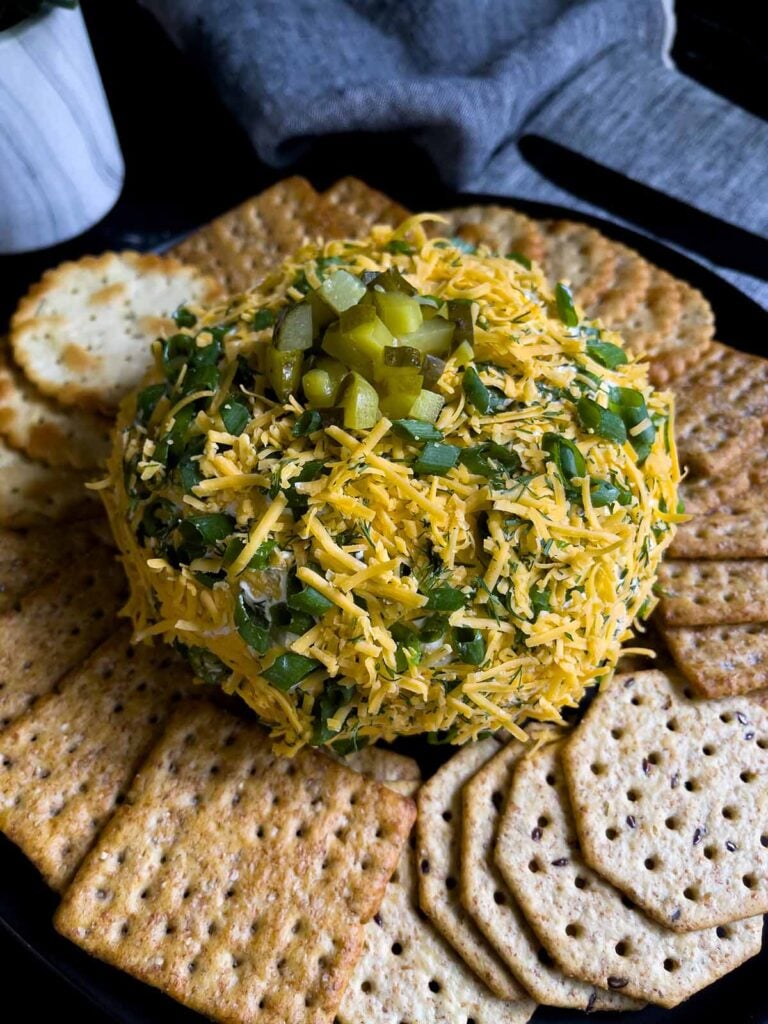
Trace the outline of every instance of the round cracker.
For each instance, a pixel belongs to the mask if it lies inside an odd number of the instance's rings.
[[[578,305],[584,308],[594,305],[608,291],[615,279],[618,254],[616,247],[600,232],[584,223],[564,221],[541,221],[540,225],[545,241],[544,268],[552,288],[560,281],[569,284]]]
[[[64,468],[55,468],[30,459],[25,455],[13,449],[0,439],[0,526],[11,528],[35,526],[54,521],[72,520],[96,513],[98,509],[95,496],[84,487],[91,474]]]
[[[220,286],[210,277],[171,258],[131,252],[105,253],[97,257],[88,256],[76,262],[64,263],[46,273],[21,301],[11,322],[11,342],[15,359],[42,392],[69,406],[76,405],[112,413],[124,395],[138,385],[151,364],[151,342],[158,336],[175,330],[171,314],[181,304],[196,306],[212,301],[220,292]]]
[[[635,251],[620,243],[612,242],[616,256],[615,274],[612,284],[596,303],[586,309],[589,316],[594,319],[600,319],[608,328],[617,329],[617,325],[630,316],[643,300],[648,289],[651,277],[651,265]]]
[[[440,215],[448,219],[448,224],[437,224],[436,231],[441,235],[454,235],[473,245],[485,245],[493,252],[503,255],[518,253],[533,261],[542,262],[545,250],[544,237],[538,223],[524,214],[509,208],[491,205],[485,206],[479,205],[442,211]]]

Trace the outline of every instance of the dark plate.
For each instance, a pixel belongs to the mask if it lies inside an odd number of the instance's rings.
[[[183,1008],[157,991],[100,962],[57,935],[50,922],[58,899],[44,884],[33,867],[9,841],[0,836],[0,927],[54,974],[63,979],[111,1019],[122,1024],[194,1024],[205,1019]],[[605,221],[546,204],[452,194],[437,194],[433,188],[428,196],[413,194],[398,197],[413,208],[434,208],[482,203],[512,204],[534,216],[585,220],[643,253],[649,259],[699,288],[709,298],[717,317],[717,338],[744,351],[758,352],[768,329],[768,313],[714,273],[662,244]],[[709,1021],[731,1021],[735,1024],[768,1024],[768,949],[765,944],[761,955],[672,1011],[651,1007],[632,1015],[598,1014],[600,1020],[641,1024],[705,1024]],[[397,746],[418,757],[426,773],[432,771],[445,758],[447,751],[409,740]],[[572,1024],[587,1018],[580,1012],[541,1007],[534,1020],[551,1024]]]

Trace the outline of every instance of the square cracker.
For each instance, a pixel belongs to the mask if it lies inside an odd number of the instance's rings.
[[[768,912],[768,713],[740,696],[714,701],[698,701],[683,682],[656,670],[618,677],[599,694],[565,748],[563,762],[581,846],[586,862],[665,927],[684,932],[721,925]]]
[[[191,702],[176,712],[136,779],[126,804],[119,808],[77,874],[56,915],[56,928],[88,951],[155,986],[186,1005],[218,1021],[281,1024],[330,1023],[361,950],[364,924],[376,913],[416,814],[412,801],[366,779],[317,752],[306,749],[292,759],[273,756],[264,730],[203,702]]]
[[[37,528],[24,531],[0,530],[0,612],[6,611],[22,596],[44,583],[54,572],[75,555],[85,553],[94,543],[94,536],[89,527],[84,525],[67,525],[57,528],[55,544],[52,540],[50,528]]]
[[[686,513],[693,515],[705,515],[720,511],[732,511],[732,502],[736,499],[746,498],[750,491],[750,478],[747,469],[743,469],[736,475],[723,479],[696,474],[687,476],[680,484],[679,495],[683,501]]]
[[[768,360],[714,341],[705,356],[687,375],[686,380],[672,386],[679,394],[679,402],[685,410],[695,407],[700,396],[705,395],[719,411],[736,410],[743,416],[764,419],[768,416]]]
[[[738,560],[669,560],[662,563],[657,580],[663,594],[659,603],[659,615],[666,625],[696,625],[731,624],[768,621],[768,560],[760,559]]]
[[[727,559],[763,558],[768,556],[768,508],[755,506],[746,511],[732,514],[728,512],[714,513],[707,516],[699,516],[679,526],[667,553],[674,558]]]
[[[62,676],[79,663],[115,629],[115,617],[124,597],[125,579],[110,550],[95,544],[88,554],[65,566],[44,584],[21,599],[18,606],[0,615],[0,728],[6,727],[44,694],[50,692]]]
[[[422,908],[464,961],[498,998],[513,1000],[522,998],[525,991],[462,905],[458,888],[461,866],[461,793],[464,785],[500,748],[500,743],[493,737],[480,742],[468,744],[443,765],[421,789],[418,796],[417,847],[420,901]]]
[[[579,844],[560,757],[563,744],[553,743],[521,760],[515,773],[499,831],[497,860],[505,878],[535,931],[556,961],[572,975],[613,991],[671,1008],[760,952],[763,920],[758,916],[724,927],[689,933],[674,932],[645,916],[623,894],[586,864]]]
[[[375,224],[385,224],[396,227],[409,216],[409,211],[383,193],[372,188],[359,179],[352,177],[346,177],[338,181],[322,194],[322,198],[334,212],[337,218],[340,235],[344,237],[356,237],[366,234]]]
[[[172,703],[194,691],[189,667],[168,647],[131,646],[129,629],[125,627],[98,649],[87,662],[70,673],[53,692],[42,698],[0,736],[0,829],[28,856],[52,888],[62,891],[122,797],[150,744],[161,730]]]
[[[405,782],[421,780],[421,771],[417,762],[412,758],[374,745],[362,748],[341,758],[341,762],[351,769],[361,774],[366,775],[379,782]]]
[[[505,882],[494,859],[497,832],[503,806],[517,764],[526,751],[526,746],[514,739],[485,765],[464,787],[462,796],[461,875],[460,891],[462,902],[492,945],[536,1001],[544,1004],[587,1011],[637,1009],[641,1005],[617,992],[611,992],[567,976],[554,963],[543,948]]]
[[[4,439],[0,437],[0,527],[17,529],[85,518],[99,513],[99,508],[93,492],[86,489],[86,484],[92,477],[92,473],[74,470],[68,467],[52,467],[34,460],[9,446]]]
[[[760,417],[746,416],[736,409],[724,410],[713,408],[708,397],[699,394],[699,404],[687,408],[680,404],[676,418],[676,435],[680,462],[694,473],[713,478],[734,475],[749,467],[753,450],[763,443],[764,428]]]
[[[715,698],[742,694],[768,686],[768,623],[750,623],[749,624],[682,627],[663,627],[662,632],[677,668],[701,697]]]
[[[366,926],[364,948],[337,1015],[338,1024],[464,1024],[526,1024],[537,1005],[528,998],[513,1002],[502,1000],[490,993],[418,909],[418,882],[414,851],[407,844],[378,913]]]
[[[490,205],[478,205],[440,211],[441,216],[447,218],[448,223],[434,225],[434,233],[438,235],[456,236],[473,245],[485,245],[493,253],[506,256],[511,253],[520,253],[531,261],[541,262],[545,255],[545,238],[538,223],[526,215],[509,207]]]

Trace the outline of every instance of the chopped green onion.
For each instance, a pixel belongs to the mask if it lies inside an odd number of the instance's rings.
[[[432,589],[429,593],[425,609],[442,612],[453,612],[463,607],[466,603],[466,597],[460,589],[450,586],[443,586]]]
[[[434,615],[426,619],[423,623],[420,629],[420,637],[423,644],[432,644],[441,641],[445,636],[447,629],[447,622],[442,616]]]
[[[626,505],[630,503],[632,499],[631,492],[607,481],[600,478],[591,478],[590,485],[590,498],[591,502],[594,507],[602,507],[617,502],[622,505]]]
[[[467,468],[471,473],[491,479],[499,475],[500,468],[512,472],[519,470],[521,465],[520,458],[514,450],[503,446],[495,442],[487,442],[462,449],[458,461]]]
[[[573,441],[558,434],[549,432],[544,434],[542,441],[542,446],[545,452],[550,455],[556,466],[564,484],[569,485],[573,478],[583,478],[586,473],[586,465],[583,455]]]
[[[278,689],[284,692],[288,692],[316,669],[321,667],[320,663],[310,658],[291,652],[287,652],[277,657],[273,664],[262,673],[264,678]]]
[[[455,651],[463,663],[474,665],[481,665],[485,658],[486,648],[484,639],[479,630],[468,627],[455,627],[453,631],[453,639],[452,644]]]
[[[443,433],[431,423],[422,420],[405,418],[393,421],[392,426],[393,430],[397,435],[414,442],[435,442],[443,439]]]
[[[304,612],[315,617],[320,617],[332,607],[333,603],[322,594],[311,586],[307,586],[296,593],[289,596],[287,602],[288,606],[294,610]]]
[[[198,647],[187,647],[183,645],[179,645],[185,656],[189,661],[195,675],[208,684],[220,684],[227,680],[231,673],[231,669],[213,653],[204,648]]]
[[[587,429],[606,439],[621,445],[627,441],[627,433],[625,423],[619,415],[601,406],[594,400],[584,395],[577,401],[577,410],[582,426]]]
[[[336,716],[341,709],[351,702],[354,696],[354,687],[342,685],[335,681],[330,681],[324,687],[313,709],[313,716],[315,720],[311,743],[316,746],[324,744],[331,740],[335,733],[329,728],[328,721]]]
[[[626,353],[620,347],[608,342],[598,341],[592,341],[587,343],[586,350],[590,358],[609,369],[613,369],[628,362]]]
[[[412,255],[415,251],[414,247],[405,241],[398,239],[393,239],[384,246],[385,251],[395,254],[401,254]]]
[[[209,572],[198,572],[200,571],[194,573],[195,579],[209,589],[212,589],[215,583],[221,581],[225,578],[225,574],[221,571],[213,573]]]
[[[250,412],[247,406],[241,402],[233,399],[229,399],[220,407],[220,413],[224,426],[228,433],[237,436],[241,435],[251,418]]]
[[[319,412],[315,410],[308,410],[299,416],[292,430],[292,437],[299,437],[306,436],[319,430],[322,425],[322,418]]]
[[[444,475],[456,464],[461,450],[455,446],[446,444],[429,442],[425,446],[418,458],[413,463],[414,472],[420,475]]]
[[[555,289],[555,296],[558,315],[562,322],[569,327],[574,327],[578,326],[579,320],[578,314],[575,308],[571,290],[564,283],[557,283]]]
[[[215,391],[219,384],[219,372],[215,366],[206,364],[198,365],[189,364],[189,371],[185,376],[180,388],[183,394],[190,394],[196,391]]]
[[[517,251],[514,251],[507,254],[506,258],[516,261],[529,271],[532,267],[532,263],[530,259],[523,254]]]
[[[252,322],[252,328],[256,331],[261,331],[273,325],[275,320],[274,313],[268,309],[262,309],[255,312]]]
[[[170,336],[162,343],[161,360],[166,377],[170,380],[176,378],[182,366],[189,360],[195,347],[195,339],[189,334],[178,333]]]
[[[159,401],[166,394],[166,384],[162,383],[148,385],[138,393],[136,401],[136,421],[142,425],[146,425]]]
[[[195,326],[197,322],[197,318],[191,311],[184,307],[179,306],[172,316],[178,328],[190,328]]]
[[[468,401],[482,416],[494,412],[506,405],[508,401],[506,397],[495,388],[489,388],[482,381],[477,371],[472,365],[465,370],[462,380],[462,386]]]
[[[629,439],[635,450],[639,463],[642,464],[649,455],[656,436],[656,429],[651,421],[645,401],[641,393],[635,390],[626,388],[614,388],[612,394],[612,404],[626,425]],[[633,434],[632,429],[647,420],[649,424],[638,434]]]
[[[246,603],[244,595],[240,593],[237,598],[235,609],[235,623],[238,633],[246,643],[260,654],[264,654],[270,649],[270,630],[266,617],[260,608],[251,606]]]
[[[177,506],[165,499],[159,499],[146,506],[142,514],[141,529],[144,536],[152,538],[165,536],[176,527],[180,519],[180,515]]]
[[[529,591],[529,596],[531,604],[533,621],[535,621],[542,612],[551,610],[550,595],[548,591],[539,589],[535,584]]]
[[[202,475],[199,460],[189,455],[185,454],[180,461],[178,468],[180,482],[185,493],[191,493],[194,488],[202,481]]]

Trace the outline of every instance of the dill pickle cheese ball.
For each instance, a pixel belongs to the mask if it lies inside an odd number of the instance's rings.
[[[138,637],[161,636],[185,652],[199,677],[240,695],[270,727],[278,750],[324,744],[342,752],[376,739],[428,732],[439,741],[461,743],[500,726],[519,736],[525,718],[554,721],[594,683],[610,674],[634,620],[652,610],[656,568],[680,518],[670,396],[652,391],[645,368],[623,352],[620,337],[580,320],[566,286],[550,293],[538,268],[446,239],[427,239],[421,216],[357,242],[337,241],[304,249],[253,290],[211,310],[183,309],[177,312],[178,334],[156,344],[156,370],[140,392],[124,402],[105,498],[131,582],[130,610]]]

